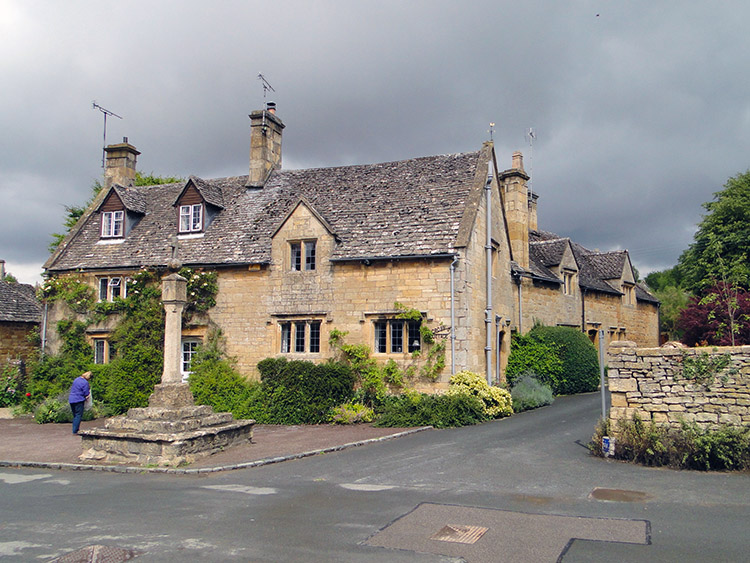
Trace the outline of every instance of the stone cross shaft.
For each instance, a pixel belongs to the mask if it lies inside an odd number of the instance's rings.
[[[165,308],[166,316],[164,348],[164,369],[161,379],[162,384],[182,383],[182,378],[180,366],[181,362],[181,353],[182,312],[187,300],[187,280],[178,274],[174,273],[162,278],[162,300]]]

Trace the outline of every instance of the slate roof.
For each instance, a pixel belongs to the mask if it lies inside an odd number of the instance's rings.
[[[529,273],[534,277],[546,281],[563,282],[548,267],[559,265],[565,249],[569,243],[579,269],[578,274],[579,285],[584,289],[617,295],[622,295],[619,286],[619,281],[628,259],[628,253],[624,250],[613,251],[604,253],[592,251],[569,239],[546,231],[530,231],[529,255],[530,259]],[[636,298],[641,301],[656,303],[660,302],[641,284],[636,284]]]
[[[41,323],[41,306],[36,297],[35,289],[32,285],[6,282],[0,280],[0,322],[8,322]]]
[[[338,241],[331,258],[338,260],[452,254],[462,216],[477,175],[480,152],[419,158],[389,163],[273,172],[265,186],[259,189],[246,188],[247,176],[206,180],[190,177],[207,202],[222,208],[201,237],[181,238],[180,258],[185,265],[220,265],[269,263],[271,259],[271,237],[288,214],[302,199],[331,227]],[[169,238],[177,232],[177,217],[173,205],[187,184],[175,183],[156,186],[115,188],[122,199],[135,205],[142,200],[144,215],[124,239],[100,241],[99,213],[91,214],[57,255],[53,255],[45,266],[49,271],[125,268],[165,265],[170,256]]]

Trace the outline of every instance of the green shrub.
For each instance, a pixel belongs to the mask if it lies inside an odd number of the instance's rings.
[[[400,395],[387,397],[384,401],[379,415],[374,426],[392,427],[432,426],[436,428],[457,427],[475,424],[487,420],[484,403],[478,397],[468,394],[436,395],[408,392]]]
[[[520,412],[551,404],[554,400],[554,394],[549,386],[539,381],[533,372],[528,371],[515,381],[511,391],[513,411]]]
[[[741,427],[722,425],[716,428],[702,428],[693,423],[683,422],[678,429],[663,425],[658,425],[653,422],[645,423],[635,414],[630,420],[619,420],[615,433],[615,458],[634,462],[650,466],[667,466],[680,469],[715,470],[750,470],[750,427]],[[590,448],[594,454],[602,456],[601,438],[606,435],[613,436],[609,423],[600,421],[592,438]]]
[[[555,390],[557,386],[557,381],[561,379],[563,374],[563,363],[559,355],[558,347],[552,343],[543,342],[530,335],[520,335],[513,335],[511,342],[511,349],[505,374],[507,384],[512,388],[515,384],[516,380],[529,371],[534,372],[538,380]]]
[[[22,401],[25,392],[21,374],[17,366],[7,364],[0,369],[0,407],[9,407],[17,405]]]
[[[485,415],[490,418],[498,418],[506,416],[510,416],[513,412],[511,395],[507,390],[496,387],[491,387],[482,375],[468,371],[461,371],[450,377],[450,385],[447,395],[453,395],[468,394],[476,397],[482,401]]]
[[[375,416],[373,409],[360,403],[346,403],[333,409],[329,417],[329,422],[337,424],[343,424],[368,423],[373,421]]]
[[[73,418],[72,411],[68,402],[67,403],[67,393],[47,398],[34,408],[33,413],[34,419],[38,424],[53,423],[71,423]],[[105,404],[94,400],[92,408],[84,411],[82,421],[90,421],[99,418],[111,416],[111,409]]]
[[[563,364],[562,373],[553,386],[553,391],[557,394],[571,394],[595,391],[598,387],[600,378],[598,357],[596,349],[586,335],[575,328],[558,326],[552,327],[537,325],[530,332],[530,336],[544,343],[555,345],[558,349],[558,355]]]
[[[265,422],[281,424],[300,424],[305,423],[316,424],[326,421],[332,408],[348,401],[353,397],[355,378],[351,368],[346,364],[331,361],[320,365],[305,361],[289,361],[284,358],[268,358],[258,363],[263,388],[267,401],[264,413]]]

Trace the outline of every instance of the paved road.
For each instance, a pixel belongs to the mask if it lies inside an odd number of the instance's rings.
[[[555,561],[562,555],[562,561],[750,561],[750,475],[683,472],[645,468],[594,458],[585,449],[601,407],[598,394],[560,398],[550,407],[474,427],[424,432],[393,441],[260,468],[197,476],[0,469],[0,559],[4,561],[47,561],[87,546],[100,545],[138,550],[138,561],[348,561]],[[630,491],[637,500],[629,502],[597,500],[590,495],[595,488]]]

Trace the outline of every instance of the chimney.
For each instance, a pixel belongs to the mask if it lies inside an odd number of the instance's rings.
[[[132,145],[128,143],[128,138],[123,136],[123,142],[119,144],[110,145],[105,148],[106,155],[105,178],[105,189],[116,183],[128,187],[133,186],[135,181],[136,173],[136,164],[137,156],[141,153]]]
[[[268,102],[265,110],[254,111],[250,114],[251,124],[251,138],[249,175],[246,187],[262,188],[273,170],[281,168],[282,156],[281,150],[283,123],[276,115],[276,103]]]
[[[0,281],[4,281],[5,277],[5,260],[0,259]]]
[[[532,201],[533,203],[533,217],[534,229],[536,225],[536,210],[535,199],[529,197],[527,186],[528,177],[523,168],[523,157],[521,152],[515,151],[512,157],[512,168],[501,173],[499,177],[505,194],[506,215],[511,246],[514,260],[524,269],[529,269],[529,230],[532,226]]]

